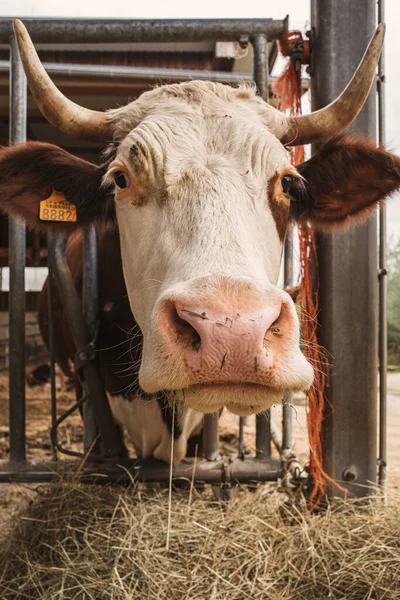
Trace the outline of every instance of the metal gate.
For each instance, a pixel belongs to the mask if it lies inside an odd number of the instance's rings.
[[[99,430],[103,442],[104,460],[96,465],[88,463],[79,476],[82,481],[103,483],[113,481],[129,484],[133,479],[141,481],[163,482],[169,479],[169,466],[153,460],[121,460],[121,441],[112,417],[100,375],[95,365],[90,359],[93,352],[92,342],[97,315],[97,254],[95,233],[93,228],[84,235],[84,306],[82,310],[65,257],[66,237],[48,238],[49,274],[53,273],[61,297],[65,302],[71,331],[77,348],[76,363],[84,371],[88,395],[80,401],[84,408],[84,453],[89,449]],[[253,44],[253,77],[262,98],[268,100],[268,40],[276,40],[287,28],[287,20],[226,20],[116,21],[27,19],[27,26],[35,43],[102,43],[118,39],[118,43],[133,42],[237,41],[242,45]],[[58,477],[56,460],[35,467],[26,461],[25,444],[25,372],[24,367],[25,345],[25,300],[24,277],[25,253],[25,227],[11,220],[10,230],[10,462],[0,472],[0,481],[49,481]],[[283,413],[283,438],[281,442],[281,460],[271,458],[271,432],[269,411],[256,417],[256,457],[243,456],[243,419],[239,426],[239,442],[238,457],[233,460],[219,458],[218,414],[205,416],[204,437],[204,459],[193,463],[188,460],[173,467],[173,478],[190,478],[196,481],[229,487],[232,482],[275,481],[284,475],[292,446],[291,424],[292,408],[285,405]],[[16,44],[12,32],[11,21],[0,21],[0,43],[10,43],[11,55],[10,84],[10,143],[25,141],[26,121],[26,83]],[[56,397],[54,379],[54,324],[50,313],[50,347],[52,358],[52,439],[53,449],[57,444]],[[381,349],[385,344],[384,307],[385,301],[384,264],[385,234],[383,217],[381,228],[382,241],[381,270],[382,290],[381,307]],[[385,387],[383,373],[382,382],[380,449],[382,463],[379,481],[384,482],[385,426]],[[291,243],[289,235],[286,245],[285,285],[290,285],[292,276]],[[325,56],[325,63],[317,65],[317,70],[332,69]],[[382,350],[381,375],[385,366],[384,350]],[[71,474],[76,470],[76,462],[69,465]],[[319,8],[322,21],[325,17],[322,4]],[[51,305],[53,290],[49,284],[49,296]]]
[[[57,427],[72,411],[82,405],[84,418],[83,455],[90,449],[99,431],[102,442],[103,460],[94,466],[90,461],[80,474],[81,481],[130,483],[134,479],[139,481],[166,482],[169,478],[170,466],[155,460],[122,460],[122,445],[119,432],[114,422],[100,373],[93,359],[94,349],[93,340],[97,319],[98,294],[97,285],[97,244],[95,227],[84,232],[84,257],[83,308],[78,297],[65,255],[67,237],[48,235],[49,279],[49,341],[51,361],[51,415],[52,419],[51,438],[54,459],[57,454]],[[253,78],[262,97],[268,100],[268,40],[276,40],[287,28],[287,20],[260,20],[116,21],[94,21],[28,20],[27,25],[34,42],[50,43],[84,42],[100,43],[118,39],[118,42],[135,42],[238,41],[243,47],[251,42],[253,49]],[[58,477],[58,466],[55,460],[34,466],[26,460],[25,441],[25,306],[24,301],[25,227],[11,220],[10,226],[10,461],[8,466],[0,471],[0,481],[48,481]],[[256,456],[251,458],[243,454],[243,417],[239,424],[238,458],[233,460],[219,456],[218,413],[205,416],[203,440],[205,458],[195,462],[187,460],[173,467],[173,478],[189,478],[199,482],[219,484],[226,488],[233,482],[274,481],[282,477],[285,470],[285,461],[271,458],[270,410],[256,416]],[[83,371],[85,383],[84,396],[66,413],[57,419],[54,352],[53,291],[53,276],[62,301],[76,349],[75,367]],[[10,74],[10,143],[26,141],[26,81],[10,22],[0,22],[0,41],[10,40],[11,59]],[[291,407],[285,407],[283,414],[283,438],[280,442],[283,458],[291,453]],[[292,261],[287,261],[285,280],[289,285],[291,277],[289,270]],[[72,462],[67,465],[72,475],[77,465]]]

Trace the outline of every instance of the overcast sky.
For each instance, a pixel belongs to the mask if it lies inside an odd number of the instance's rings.
[[[290,27],[303,29],[310,24],[310,0],[248,0],[241,2],[229,0],[203,0],[199,2],[190,2],[182,0],[148,0],[142,3],[132,2],[128,0],[68,0],[64,2],[53,0],[0,0],[0,16],[74,17],[121,18],[265,18],[282,18],[288,13],[290,17]],[[386,130],[387,146],[400,155],[400,69],[399,62],[400,0],[386,0],[386,22],[387,26],[386,43],[386,79],[387,83]],[[388,226],[389,234],[400,237],[400,195],[388,202]]]

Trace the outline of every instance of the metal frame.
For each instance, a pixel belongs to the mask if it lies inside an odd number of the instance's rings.
[[[10,338],[9,351],[9,380],[10,402],[9,408],[10,420],[10,462],[18,462],[25,461],[26,456],[25,447],[25,225],[10,219],[9,226],[9,263],[10,271],[9,334]],[[10,145],[26,141],[27,103],[27,87],[26,80],[16,41],[12,38],[10,45],[11,68],[10,73]]]
[[[386,207],[384,203],[380,206],[379,219],[379,270],[378,274],[379,288],[379,429],[378,477],[378,482],[386,499],[387,474],[386,470],[387,464],[387,349],[387,275],[386,248],[387,248]],[[378,137],[379,145],[384,145],[386,141],[385,126],[385,52],[384,47],[379,62],[377,83],[378,93]],[[385,22],[385,0],[378,0],[378,22]]]
[[[326,391],[327,402],[323,427],[323,457],[325,470],[335,481],[340,481],[353,495],[362,496],[373,493],[377,478],[377,315],[378,311],[377,258],[377,221],[373,216],[363,225],[341,235],[317,234],[317,247],[319,274],[320,342],[334,358],[334,367],[331,371],[329,385]],[[361,57],[376,26],[376,0],[311,0],[312,14],[314,61],[315,67],[312,88],[312,110],[326,105],[344,89]],[[381,242],[381,386],[381,395],[385,396],[384,374],[385,364],[385,285],[384,268],[385,236],[384,215],[382,213]],[[376,133],[376,94],[373,90],[351,130],[365,133],[375,139]],[[381,440],[381,459],[385,462],[385,443],[383,434]],[[382,402],[381,423],[383,427],[386,413]],[[337,495],[339,490],[331,488],[330,493]]]
[[[254,82],[253,74],[241,72],[214,71],[190,69],[186,69],[122,66],[114,65],[110,66],[106,65],[80,64],[70,63],[70,64],[42,62],[44,68],[50,75],[76,77],[85,77],[92,76],[103,79],[121,79],[129,81],[149,81],[158,82],[162,80],[169,81],[185,81],[198,80],[213,81],[228,84],[235,84],[243,82]],[[9,73],[11,64],[7,61],[0,60],[0,73]],[[302,81],[303,92],[308,91],[308,80],[304,78]],[[269,75],[269,83],[276,81],[277,77]]]
[[[288,28],[288,17],[283,20],[265,19],[202,19],[138,20],[55,19],[38,19],[21,17],[28,29],[34,43],[56,44],[89,43],[130,43],[161,42],[238,41],[245,44],[259,34],[264,35],[271,39],[278,39]],[[12,19],[0,19],[0,43],[8,44],[13,36]]]
[[[80,480],[100,483],[106,481],[131,482],[132,478],[145,481],[168,481],[170,467],[155,461],[138,460],[129,462],[122,458],[123,450],[119,432],[113,420],[101,377],[94,360],[93,344],[98,316],[97,265],[96,235],[93,227],[84,236],[84,284],[83,313],[65,257],[67,237],[48,235],[49,273],[49,305],[53,298],[53,279],[57,286],[77,351],[75,359],[76,367],[81,374],[83,396],[74,407],[83,406],[84,420],[84,452],[93,446],[99,430],[101,436],[103,457],[111,460],[97,465],[95,471],[88,460],[86,467],[80,471]],[[262,97],[268,99],[268,38],[275,39],[287,29],[287,21],[260,20],[140,21],[110,21],[28,20],[28,27],[35,43],[49,43],[106,42],[112,39],[120,42],[195,41],[238,40],[241,44],[252,43],[254,60],[253,70],[255,82]],[[47,481],[57,478],[57,463],[53,461],[41,467],[34,467],[25,461],[24,414],[25,409],[24,336],[24,305],[18,301],[25,295],[23,276],[25,256],[24,229],[11,229],[10,245],[20,250],[12,265],[14,281],[10,293],[10,321],[14,323],[10,331],[13,364],[17,365],[12,375],[13,386],[10,390],[10,405],[14,408],[10,415],[10,429],[14,431],[10,467],[0,471],[0,481]],[[239,458],[233,461],[219,459],[218,413],[205,416],[204,437],[205,461],[197,461],[195,465],[188,461],[173,467],[173,478],[188,478],[207,483],[229,486],[234,482],[273,481],[283,476],[286,461],[271,459],[270,413],[267,411],[256,419],[256,458],[245,458],[243,450],[243,419],[240,427]],[[11,66],[12,98],[10,110],[12,123],[17,123],[10,136],[12,141],[23,140],[26,123],[26,83],[14,42],[11,37],[12,56]],[[57,427],[73,409],[57,419],[56,394],[54,382],[54,324],[50,309],[50,347],[53,353],[51,364],[52,380],[51,396],[53,459],[57,457]],[[283,443],[278,444],[279,448],[291,451],[290,414],[284,409]],[[0,43],[10,40],[11,21],[0,21]]]

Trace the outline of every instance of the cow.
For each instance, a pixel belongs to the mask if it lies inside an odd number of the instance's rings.
[[[124,280],[118,230],[98,223],[97,228],[99,271],[99,324],[96,340],[96,353],[113,415],[118,425],[126,429],[138,455],[144,458],[154,457],[166,462],[170,461],[172,421],[174,432],[174,458],[177,462],[187,455],[192,455],[201,451],[202,444],[201,433],[204,415],[192,409],[181,406],[172,411],[167,395],[163,390],[154,395],[146,394],[138,384],[138,370],[142,349],[142,334],[133,317]],[[68,321],[58,291],[54,288],[53,317],[56,323],[55,352],[57,362],[62,372],[68,377],[73,377],[73,363],[76,350],[68,325]],[[66,256],[79,298],[83,296],[83,230],[78,230],[69,237],[66,252]],[[48,281],[46,281],[38,297],[38,319],[41,335],[49,348],[48,307]],[[76,380],[77,398],[81,397],[82,391]]]
[[[175,461],[185,456],[188,437],[200,429],[202,414],[227,408],[238,416],[262,412],[288,394],[310,388],[314,372],[299,348],[299,322],[293,301],[288,294],[277,287],[284,238],[289,222],[310,223],[318,230],[333,231],[366,220],[379,203],[400,188],[400,159],[367,139],[342,133],[359,113],[371,89],[384,35],[384,27],[380,24],[352,80],[339,97],[326,107],[307,115],[288,117],[263,101],[252,87],[234,87],[210,82],[195,81],[161,86],[145,93],[128,105],[102,113],[84,108],[65,98],[46,74],[23,24],[16,20],[14,28],[30,89],[38,106],[48,121],[67,134],[89,140],[103,140],[107,149],[100,167],[83,160],[54,145],[32,142],[0,150],[0,210],[40,231],[67,231],[73,234],[68,250],[72,255],[81,230],[94,222],[109,223],[100,227],[100,270],[109,282],[102,307],[103,314],[125,300],[113,297],[112,278],[117,274],[126,288],[128,323],[120,326],[140,337],[133,356],[126,355],[133,375],[128,398],[124,398],[123,385],[113,372],[105,350],[102,367],[114,417],[128,428],[135,439],[151,438],[144,453],[168,460],[171,431],[161,413],[172,399],[179,408],[180,429],[175,443]],[[55,190],[77,212],[77,223],[54,223],[40,217],[40,203]],[[315,155],[296,168],[291,163],[286,147],[312,142],[323,144]],[[110,243],[122,255],[119,274],[108,261],[111,257]],[[81,267],[74,276],[81,277]]]

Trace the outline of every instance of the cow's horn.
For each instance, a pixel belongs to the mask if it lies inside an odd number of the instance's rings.
[[[70,135],[82,139],[96,141],[112,141],[112,127],[106,113],[85,108],[71,101],[61,93],[49,77],[40,61],[27,30],[22,22],[17,19],[12,22],[21,57],[31,92],[40,110],[46,119],[57,128]]]
[[[385,31],[385,24],[380,24],[371,40],[367,49],[353,77],[342,93],[334,101],[324,108],[307,115],[303,115],[288,118],[288,127],[281,138],[282,143],[289,145],[298,145],[315,142],[325,141],[340,133],[356,119],[364,104],[374,81],[376,69],[380,57]]]

